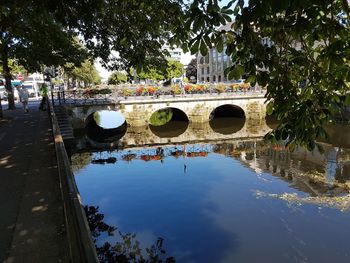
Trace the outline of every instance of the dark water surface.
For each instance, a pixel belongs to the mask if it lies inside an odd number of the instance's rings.
[[[350,199],[349,195],[350,177],[350,149],[343,147],[350,144],[347,138],[343,135],[343,143],[336,140],[336,147],[323,143],[325,153],[309,152],[299,149],[292,153],[282,146],[265,144],[257,137],[222,139],[215,141],[215,135],[219,136],[220,129],[226,135],[231,129],[223,127],[221,123],[210,123],[212,141],[186,141],[182,143],[158,144],[152,136],[152,144],[133,146],[125,145],[114,150],[88,150],[81,147],[78,152],[71,156],[76,181],[84,204],[92,206],[99,206],[99,211],[105,215],[104,221],[125,233],[135,233],[143,248],[149,246],[159,237],[164,238],[164,248],[169,256],[173,256],[179,262],[350,262]],[[116,238],[102,235],[97,242],[101,244],[106,241],[113,243]],[[162,137],[167,137],[165,131],[160,129],[157,134]],[[340,128],[332,129],[331,133],[341,132]],[[175,127],[170,134],[177,135]],[[233,135],[238,129],[231,128]],[[148,132],[154,131],[157,135],[156,128]]]

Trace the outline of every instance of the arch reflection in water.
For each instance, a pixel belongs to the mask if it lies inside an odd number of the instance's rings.
[[[188,118],[184,112],[178,109],[174,108],[166,108],[157,111],[153,113],[150,119],[150,124],[149,126],[152,133],[161,138],[171,138],[176,137],[182,134],[187,130],[189,123]]]
[[[95,112],[89,116],[86,121],[86,133],[89,138],[97,142],[111,142],[116,141],[123,137],[127,130],[127,125],[126,121],[124,117],[121,113],[114,111],[108,111],[104,110],[104,111]]]
[[[210,126],[214,132],[226,135],[235,133],[241,130],[245,123],[245,115],[243,109],[237,106],[231,105],[222,105],[214,110],[210,115],[210,123],[209,121]]]

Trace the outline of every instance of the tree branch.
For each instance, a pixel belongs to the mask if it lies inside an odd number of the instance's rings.
[[[342,0],[344,10],[347,14],[349,20],[350,17],[350,4],[349,0]]]

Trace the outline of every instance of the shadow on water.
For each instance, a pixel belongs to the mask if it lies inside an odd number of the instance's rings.
[[[90,206],[84,206],[84,210],[86,215],[93,240],[95,244],[97,254],[100,262],[112,262],[110,263],[118,262],[122,263],[137,262],[142,263],[146,262],[153,263],[167,263],[176,262],[174,257],[168,257],[163,247],[164,239],[159,237],[155,243],[149,247],[143,250],[140,243],[136,238],[136,234],[132,234],[130,233],[124,234],[115,227],[109,225],[104,222],[104,215],[98,211],[100,207]],[[112,244],[108,242],[104,242],[102,245],[98,244],[98,240],[101,235],[116,236],[120,240]]]
[[[179,121],[173,120],[175,121],[171,121],[161,126],[159,126],[149,125],[149,127],[152,132],[152,133],[161,138],[170,138],[177,137],[184,133],[187,130],[189,123],[185,121]]]
[[[241,130],[243,127],[245,123],[245,119],[241,118],[233,117],[217,117],[219,118],[214,118],[209,122],[210,126],[214,132],[225,135],[233,134]]]

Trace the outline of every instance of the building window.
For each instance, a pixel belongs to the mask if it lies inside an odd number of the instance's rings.
[[[228,56],[226,54],[223,56],[223,60],[224,70],[227,66],[228,68]]]
[[[210,67],[207,67],[207,74],[210,74]]]
[[[214,74],[213,78],[213,82],[216,82],[216,76]]]
[[[201,77],[201,81],[204,82],[204,77]]]
[[[204,67],[202,67],[201,70],[201,74],[204,75]]]
[[[219,75],[218,78],[218,82],[221,82],[221,75]]]
[[[214,73],[217,69],[217,61],[216,57],[213,57],[212,65],[212,69]]]
[[[218,71],[222,71],[222,65],[221,60],[218,61],[218,65],[217,69]]]

